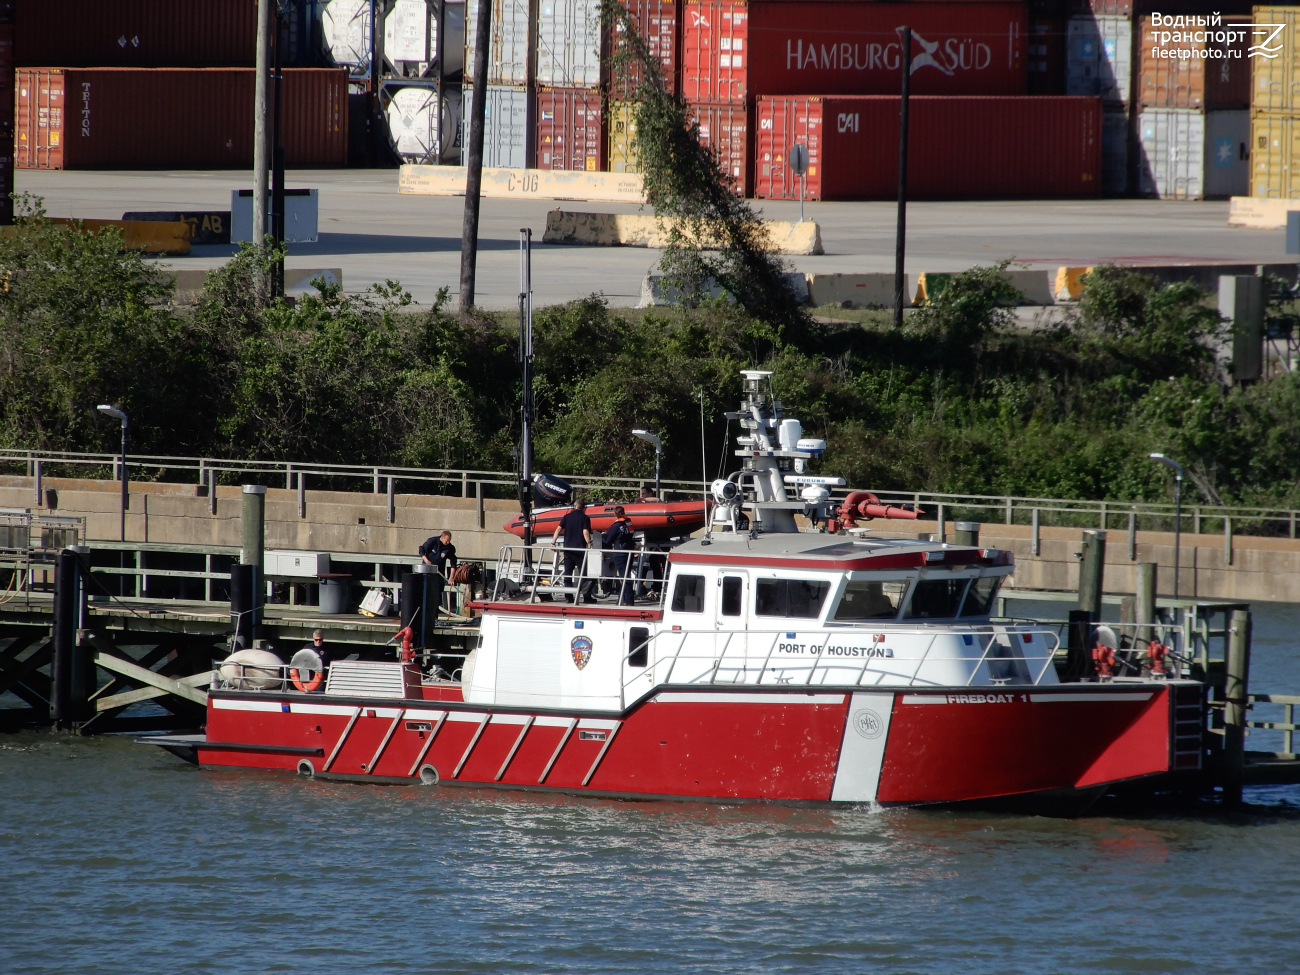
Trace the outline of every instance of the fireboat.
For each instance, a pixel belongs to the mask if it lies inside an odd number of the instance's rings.
[[[322,675],[308,660],[277,667],[226,662],[213,678],[204,734],[147,739],[205,768],[253,768],[359,782],[538,790],[627,799],[882,805],[1001,804],[1038,811],[1078,813],[1110,789],[1155,786],[1201,768],[1202,688],[1171,670],[1146,676],[1062,679],[1055,628],[993,617],[994,597],[1015,566],[1010,552],[915,538],[872,537],[870,519],[915,519],[917,512],[856,491],[836,503],[828,491],[843,481],[806,473],[826,444],[808,438],[772,395],[769,371],[743,372],[735,473],[712,484],[704,529],[667,551],[664,584],[628,607],[566,600],[600,577],[596,558],[566,581],[558,568],[564,549],[537,543],[504,545],[490,590],[475,607],[481,614],[478,641],[449,675],[425,673],[413,646],[390,661],[339,660]]]

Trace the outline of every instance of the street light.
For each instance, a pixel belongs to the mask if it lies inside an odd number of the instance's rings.
[[[661,498],[660,491],[660,478],[662,447],[661,439],[656,435],[644,429],[633,429],[633,436],[652,444],[655,448],[656,453],[655,482],[655,498]]]
[[[1177,462],[1161,453],[1150,453],[1149,458],[1173,470],[1175,475],[1176,487],[1175,542],[1174,565],[1174,597],[1178,598],[1179,593],[1180,537],[1181,529],[1181,500],[1184,468]]]
[[[109,417],[119,420],[121,425],[121,439],[120,460],[121,466],[120,477],[121,483],[120,540],[125,542],[125,531],[126,513],[128,505],[128,482],[126,462],[128,417],[123,411],[110,405],[99,405],[98,410]]]

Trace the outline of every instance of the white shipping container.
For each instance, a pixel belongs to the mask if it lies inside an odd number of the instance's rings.
[[[531,43],[531,18],[530,0],[491,0],[492,6],[491,15],[492,35],[489,47],[488,82],[490,86],[516,86],[529,84],[529,58]],[[466,83],[471,82],[474,74],[474,54],[480,0],[470,0],[465,5],[465,45],[464,70]]]
[[[1111,103],[1128,103],[1131,98],[1132,54],[1132,24],[1129,18],[1114,16],[1078,16],[1070,19],[1067,30],[1067,95],[1098,96]]]
[[[1103,112],[1101,189],[1104,195],[1124,195],[1128,189],[1128,164],[1129,118],[1126,110]]]
[[[388,96],[385,111],[391,145],[404,162],[432,164],[448,161],[448,154],[457,154],[460,119],[459,92],[453,92],[443,95],[433,85],[425,84],[384,90]]]
[[[320,13],[322,41],[335,65],[344,66],[362,65],[369,62],[371,22],[370,0],[328,0]]]
[[[438,49],[438,6],[425,0],[396,0],[384,21],[384,56],[390,63],[413,62],[420,64],[421,73],[427,65],[435,60]]]
[[[1140,188],[1143,195],[1171,199],[1225,198],[1249,193],[1249,157],[1250,119],[1248,110],[1235,110],[1206,113],[1185,109],[1147,109],[1139,117],[1142,152]]]
[[[532,116],[534,100],[528,88],[489,85],[486,90],[483,163],[484,167],[529,168],[531,162],[529,150],[534,126]],[[462,143],[468,145],[473,91],[472,87],[464,87],[462,95]]]
[[[1222,199],[1250,194],[1250,112],[1246,110],[1223,110],[1206,113],[1205,126],[1205,161],[1204,194],[1207,199]]]
[[[601,78],[600,0],[539,0],[536,71],[538,83],[545,86],[584,88],[598,88]]]

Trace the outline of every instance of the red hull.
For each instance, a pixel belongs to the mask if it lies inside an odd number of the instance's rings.
[[[1175,734],[1173,698],[1200,692],[1177,684],[1143,684],[907,691],[818,688],[815,694],[775,689],[681,686],[657,692],[620,716],[544,713],[432,701],[363,701],[309,695],[214,692],[209,704],[206,742],[196,743],[198,761],[206,766],[295,770],[306,759],[315,773],[384,781],[417,781],[421,767],[432,766],[442,784],[502,786],[637,797],[801,802],[874,801],[889,804],[945,803],[1047,793],[1095,791],[1111,783],[1200,766],[1199,733],[1184,741]],[[865,720],[860,712],[863,701],[886,713]]]
[[[644,532],[650,541],[659,541],[689,535],[705,525],[708,505],[702,500],[681,502],[630,502],[623,505],[634,531]],[[551,538],[564,514],[572,509],[563,507],[540,510],[534,513],[534,538],[539,541]],[[615,522],[614,505],[589,505],[585,512],[591,519],[593,531],[604,531]],[[524,532],[524,519],[520,514],[505,525],[504,529],[522,539]]]

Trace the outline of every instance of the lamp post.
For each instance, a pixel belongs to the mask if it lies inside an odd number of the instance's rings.
[[[110,405],[99,405],[98,410],[104,414],[120,421],[121,428],[120,469],[121,491],[120,530],[120,541],[125,541],[125,531],[126,513],[128,506],[128,481],[126,464],[128,417],[123,411]]]
[[[1181,500],[1184,468],[1177,462],[1161,453],[1150,453],[1149,458],[1173,470],[1175,475],[1176,491],[1174,574],[1174,597],[1178,598],[1179,593],[1180,533],[1181,533]]]
[[[656,498],[661,498],[660,491],[660,479],[662,448],[662,442],[658,436],[643,429],[633,429],[633,436],[652,444],[655,448],[656,453],[655,482],[655,492]]]

